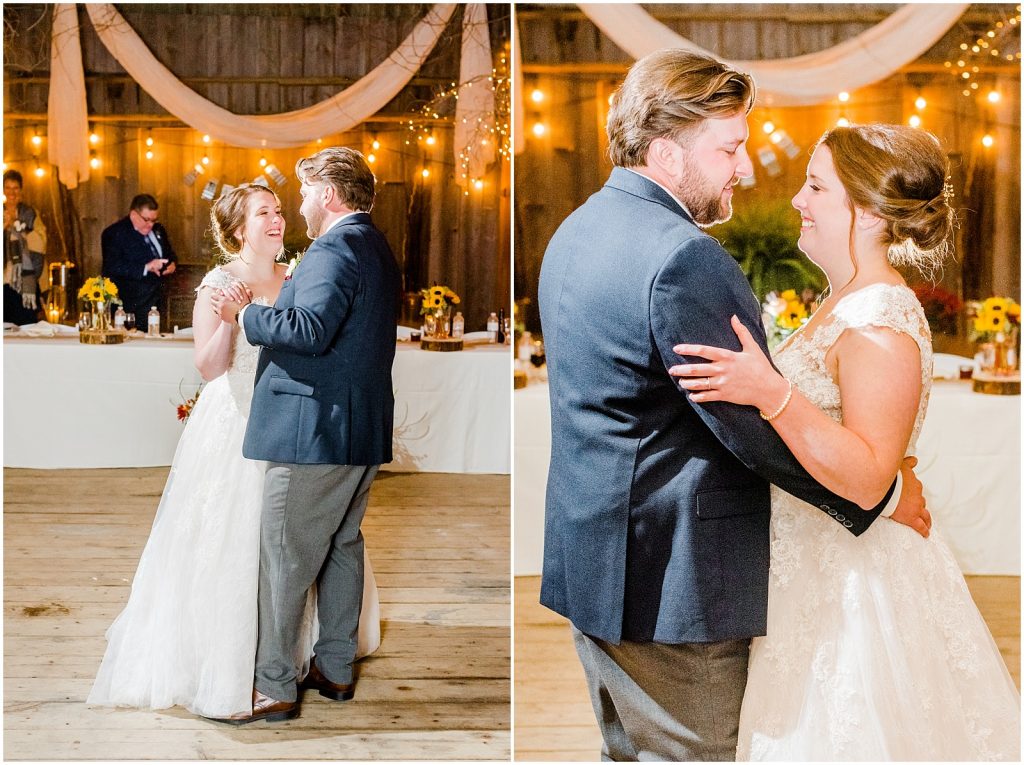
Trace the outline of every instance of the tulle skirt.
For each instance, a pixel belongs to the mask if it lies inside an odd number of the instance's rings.
[[[752,641],[748,681],[741,714],[737,759],[805,761],[1020,760],[1020,696],[985,623],[973,601],[957,563],[937,528],[928,540],[889,519],[880,518],[859,538],[819,511],[773,488],[772,553],[767,636]]]
[[[241,457],[249,401],[238,393],[247,389],[223,375],[206,386],[182,433],[154,523],[135,574],[128,603],[105,634],[109,643],[87,703],[157,709],[180,705],[203,716],[225,716],[250,710],[257,635],[257,598],[260,539],[260,513],[265,464]],[[366,560],[358,655],[370,654],[380,643],[378,596],[372,570]],[[296,648],[296,665],[301,677],[316,638],[315,595],[309,594],[303,639]]]

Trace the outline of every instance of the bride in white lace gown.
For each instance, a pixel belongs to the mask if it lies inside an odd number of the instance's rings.
[[[859,538],[848,533],[834,510],[829,515],[773,487],[767,636],[752,640],[747,683],[739,725],[737,759],[789,761],[1020,760],[1020,696],[996,645],[938,528],[927,539],[910,528],[879,517]],[[837,286],[809,323],[788,339],[775,355],[778,375],[739,322],[733,322],[743,344],[742,353],[692,346],[685,352],[712,360],[693,375],[713,378],[711,394],[694,393],[694,401],[726,400],[780,413],[771,422],[804,466],[828,488],[869,508],[885,492],[902,456],[912,454],[927,408],[932,369],[931,340],[924,311],[891,264],[927,264],[943,253],[951,227],[945,158],[932,135],[909,127],[875,125],[835,129],[824,136],[809,163],[807,183],[793,200],[803,219],[800,246]],[[681,385],[695,391],[707,387],[687,379]]]
[[[139,562],[128,603],[106,633],[108,646],[87,703],[157,709],[181,705],[202,716],[221,717],[251,710],[257,628],[260,516],[264,471],[263,463],[242,458],[242,442],[247,422],[259,349],[246,343],[236,328],[213,318],[208,292],[244,283],[253,291],[255,303],[272,304],[284,280],[284,266],[273,264],[285,231],[277,196],[262,187],[238,187],[219,199],[210,215],[222,249],[238,259],[208,273],[199,286],[194,320],[197,368],[209,379],[183,430],[150,535]],[[379,602],[372,570],[366,559],[357,656],[371,654],[380,643]],[[315,594],[311,592],[307,609],[307,628],[296,655],[296,664],[305,670],[316,637]]]

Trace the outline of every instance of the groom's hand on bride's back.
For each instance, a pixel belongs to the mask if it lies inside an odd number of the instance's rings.
[[[904,459],[900,469],[903,479],[902,490],[898,504],[890,519],[908,526],[912,528],[924,537],[929,537],[932,520],[923,495],[923,485],[912,470],[918,463],[917,457],[909,457]]]

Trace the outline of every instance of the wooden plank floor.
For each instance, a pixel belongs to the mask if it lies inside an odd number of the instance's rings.
[[[601,739],[590,703],[583,671],[576,654],[567,620],[538,604],[540,577],[515,577],[515,760],[520,761],[592,761],[599,758]],[[973,596],[990,628],[1016,683],[1020,688],[1020,577],[981,577],[966,577]]]
[[[105,647],[104,632],[123,605],[166,478],[166,467],[118,470],[4,471],[4,760],[370,760],[509,760],[510,754],[510,611],[509,476],[381,473],[375,482],[363,528],[381,594],[382,647],[361,663],[357,698],[341,705],[307,692],[298,720],[231,728],[194,717],[181,707],[157,712],[87,707],[84,703]]]

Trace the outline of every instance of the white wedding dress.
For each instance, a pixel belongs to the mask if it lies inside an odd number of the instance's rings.
[[[242,444],[251,402],[258,350],[236,335],[229,371],[206,385],[183,430],[149,538],[138,565],[127,605],[107,631],[108,646],[87,704],[157,709],[180,705],[201,716],[226,716],[250,710],[257,636],[257,597],[260,545],[260,515],[265,464],[242,457]],[[380,644],[380,615],[376,583],[367,557],[357,656],[371,654]],[[316,637],[315,594],[310,593],[305,630],[296,653],[296,666],[304,673]],[[219,267],[206,275],[200,287],[220,287],[236,280]],[[266,306],[265,297],[253,301]]]
[[[926,540],[910,528],[879,517],[859,538],[820,510],[772,486],[771,555],[767,636],[752,640],[747,685],[740,718],[737,759],[805,761],[1020,760],[1020,698],[993,639],[973,601],[958,566],[937,527]],[[931,384],[932,348],[925,316],[913,293],[903,286],[873,285],[840,299],[828,323],[819,326],[812,335],[798,331],[778,350],[775,363],[805,396],[837,421],[843,420],[839,390],[825,367],[825,354],[847,327],[879,326],[906,333],[919,345],[922,365],[922,395],[908,453],[912,453],[924,418]]]

